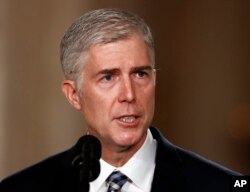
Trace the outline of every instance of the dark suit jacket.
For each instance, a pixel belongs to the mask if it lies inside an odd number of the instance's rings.
[[[230,175],[240,175],[223,167],[205,159],[191,152],[187,151],[175,146],[165,139],[156,128],[151,127],[150,129],[153,136],[157,141],[156,166],[152,186],[152,192],[175,192],[179,191],[188,192],[229,192],[229,183]],[[52,191],[57,192],[76,192],[79,180],[79,170],[72,165],[72,160],[80,153],[81,147],[79,140],[76,145],[70,149],[66,151],[51,157],[43,161],[17,173],[7,178],[0,183],[0,192],[48,192]]]

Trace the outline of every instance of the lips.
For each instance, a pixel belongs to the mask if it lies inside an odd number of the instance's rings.
[[[122,116],[124,117],[120,117],[119,119],[124,122],[130,123],[134,121],[136,118],[135,116]]]
[[[139,125],[140,121],[140,116],[136,115],[124,115],[117,117],[116,120],[119,125],[123,127],[135,127]]]

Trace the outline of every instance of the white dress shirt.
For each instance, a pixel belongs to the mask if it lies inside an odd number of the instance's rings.
[[[105,181],[110,174],[116,169],[119,170],[128,177],[133,182],[126,182],[122,188],[121,192],[150,192],[152,183],[155,166],[155,161],[156,147],[156,142],[153,138],[151,133],[148,129],[146,139],[144,143],[138,151],[132,156],[128,162],[121,167],[115,167],[109,164],[101,159],[100,162],[100,168],[101,166],[100,174],[97,179],[90,183],[90,192],[106,192],[108,188]]]

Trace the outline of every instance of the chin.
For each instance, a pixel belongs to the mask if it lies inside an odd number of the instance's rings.
[[[116,143],[120,143],[118,144],[128,147],[132,146],[139,142],[141,137],[137,136],[139,135],[131,134],[125,134],[127,135],[122,135],[122,136],[118,138],[118,142]]]

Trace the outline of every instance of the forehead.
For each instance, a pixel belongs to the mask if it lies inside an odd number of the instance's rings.
[[[134,65],[136,64],[141,65],[145,65],[146,64],[151,65],[149,54],[149,50],[144,41],[141,37],[137,35],[136,35],[131,36],[131,37],[113,42],[104,44],[97,44],[90,47],[87,52],[88,58],[86,64],[87,65],[92,65],[92,67],[100,65],[102,66],[123,64],[126,65]]]

